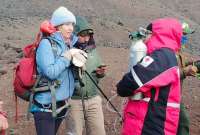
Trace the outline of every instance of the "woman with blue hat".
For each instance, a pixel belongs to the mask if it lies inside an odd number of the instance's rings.
[[[73,35],[74,24],[76,24],[76,20],[74,14],[65,7],[60,7],[54,11],[50,20],[49,23],[55,30],[47,36],[42,38],[37,49],[36,56],[37,71],[41,78],[39,82],[39,86],[48,86],[48,90],[44,92],[39,92],[34,95],[33,104],[31,107],[31,111],[34,116],[35,124],[37,135],[56,135],[56,134],[61,123],[66,114],[68,107],[68,99],[72,96],[74,89],[74,79],[71,68],[71,61],[74,55],[83,51],[77,49],[73,49],[73,45],[77,42],[77,37]],[[45,30],[51,27],[46,26]],[[53,100],[56,100],[54,105]],[[51,91],[55,90],[54,93]]]

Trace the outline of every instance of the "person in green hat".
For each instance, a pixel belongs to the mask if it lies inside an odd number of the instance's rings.
[[[75,89],[72,97],[70,101],[69,102],[71,106],[66,122],[66,129],[67,135],[82,135],[85,127],[86,133],[88,135],[105,135],[104,120],[103,112],[102,107],[102,99],[98,93],[98,91],[95,85],[86,73],[83,71],[81,75],[76,72],[75,73],[74,72],[76,81],[75,85]],[[95,41],[93,37],[94,33],[94,31],[91,27],[88,22],[84,17],[76,16],[75,34],[78,36],[78,40],[75,45],[76,48],[86,51],[88,56],[87,61],[85,65],[85,69],[94,80],[98,85],[99,80],[104,77],[105,73],[105,66],[106,65],[102,64],[101,59],[96,49]],[[77,71],[76,67],[73,71]]]

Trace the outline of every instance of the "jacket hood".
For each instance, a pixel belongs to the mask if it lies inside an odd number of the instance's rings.
[[[46,20],[42,22],[40,26],[40,30],[42,33],[51,34],[55,32],[56,32],[56,28],[49,22],[51,21]]]
[[[176,19],[172,18],[161,18],[163,19],[158,19],[153,21],[152,24],[152,35],[148,41],[146,42],[148,53],[152,53],[152,52],[161,48],[168,48],[176,52],[180,49],[181,45],[182,29],[181,23]]]
[[[82,31],[89,30],[93,31],[93,30],[88,22],[85,17],[80,16],[76,16],[76,23],[74,32],[76,35]]]

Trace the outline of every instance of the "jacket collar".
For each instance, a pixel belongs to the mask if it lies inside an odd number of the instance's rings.
[[[63,35],[62,36],[61,32],[58,31],[54,32],[52,35],[51,33],[51,37],[57,42],[60,43],[64,43],[65,45],[65,41]],[[70,48],[73,47],[76,42],[77,42],[78,38],[76,35],[72,34],[71,39],[71,43]]]

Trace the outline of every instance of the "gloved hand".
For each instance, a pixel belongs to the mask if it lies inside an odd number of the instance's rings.
[[[68,60],[72,60],[72,56],[77,53],[82,52],[84,52],[82,50],[74,48],[73,48],[69,50],[67,50],[61,55],[64,57],[68,59]]]
[[[71,61],[72,59],[73,64],[76,66],[81,67],[86,63],[87,57],[87,53],[82,50],[74,48],[73,48],[69,50],[66,50],[62,55],[62,56]]]
[[[72,56],[72,63],[77,67],[79,67],[83,69],[84,71],[85,69],[85,64],[87,60],[87,53],[82,50],[78,50],[80,51],[74,53]]]
[[[186,76],[195,76],[198,70],[196,66],[190,65],[186,66],[184,69],[183,67],[183,71],[185,75]]]

